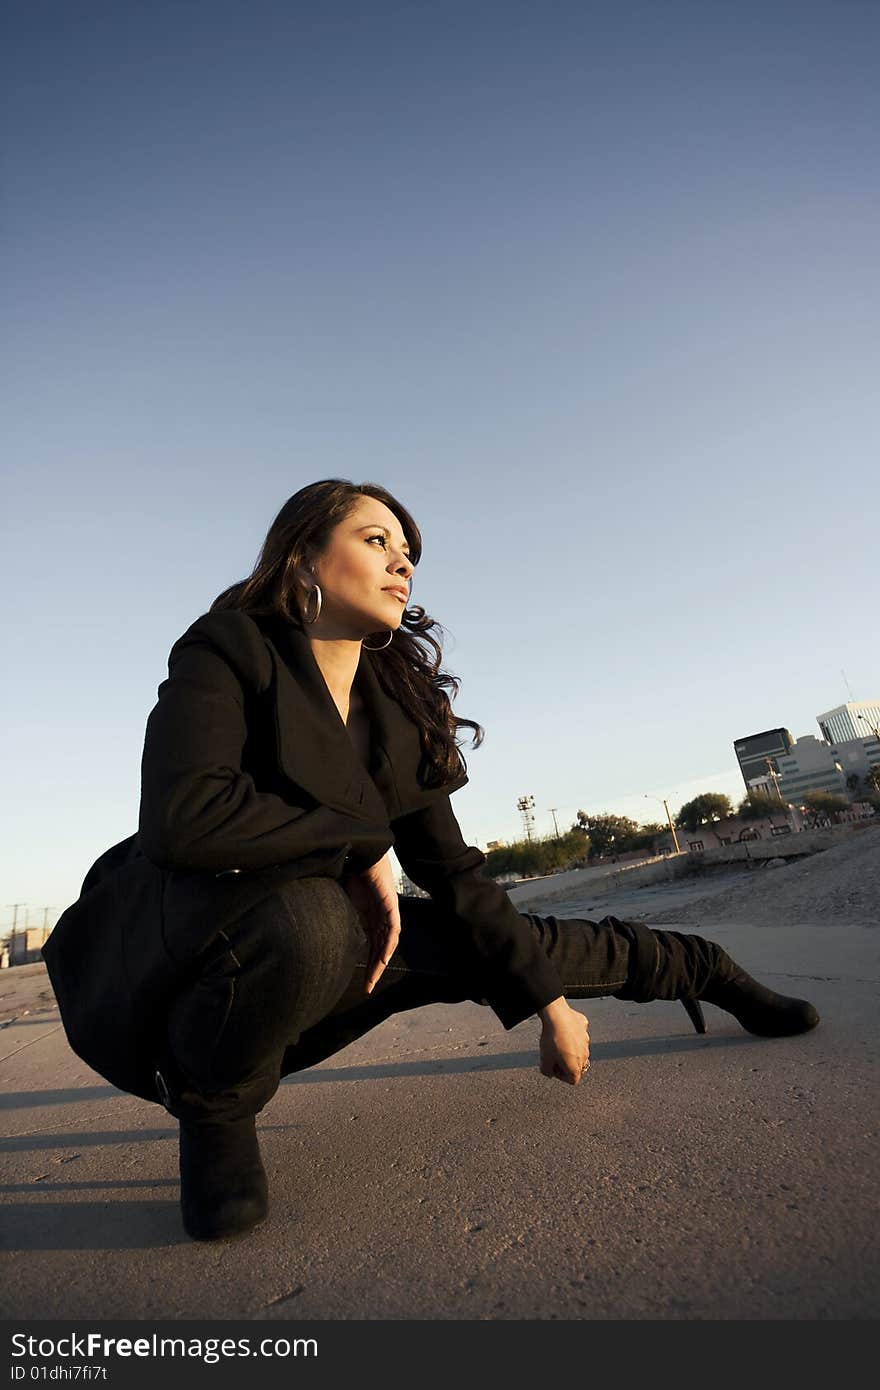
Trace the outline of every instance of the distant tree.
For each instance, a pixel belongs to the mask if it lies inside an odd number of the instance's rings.
[[[523,840],[488,851],[486,855],[488,873],[495,877],[513,873],[520,877],[551,873],[555,870],[576,867],[586,861],[589,849],[582,833],[572,830],[558,838],[554,836],[541,840]]]
[[[691,832],[696,831],[701,825],[722,819],[732,814],[733,810],[732,804],[727,795],[709,792],[698,796],[680,808],[676,821],[677,825]]]
[[[864,780],[867,786],[876,792],[880,792],[880,763],[870,769]]]
[[[625,852],[630,846],[630,842],[639,830],[638,824],[630,819],[605,813],[597,814],[577,810],[577,825],[590,839],[589,859],[593,859],[612,853]]]
[[[787,804],[774,794],[761,791],[752,791],[742,800],[737,808],[737,815],[746,820],[763,819],[788,810]]]
[[[830,815],[848,809],[849,803],[845,797],[825,791],[817,790],[806,793],[803,799],[804,806],[818,814]]]
[[[630,838],[627,845],[628,850],[644,850],[651,849],[659,838],[668,832],[668,826],[657,823],[646,823],[639,826],[637,830]]]

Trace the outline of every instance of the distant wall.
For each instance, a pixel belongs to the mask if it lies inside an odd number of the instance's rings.
[[[811,830],[770,840],[756,840],[660,858],[630,866],[577,870],[524,883],[509,892],[510,898],[521,911],[528,911],[530,902],[543,904],[573,896],[581,887],[599,895],[621,887],[630,888],[694,875],[707,867],[778,858],[799,858],[822,851],[858,832],[863,826],[876,824],[876,819],[837,825],[825,829]]]

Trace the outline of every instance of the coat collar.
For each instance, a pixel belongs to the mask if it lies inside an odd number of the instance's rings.
[[[395,820],[466,784],[465,774],[439,788],[425,787],[420,779],[423,759],[419,729],[394,698],[385,692],[376,670],[377,656],[362,647],[355,682],[369,717],[371,732],[369,767],[361,762],[319,667],[305,631],[280,617],[255,619],[275,657],[275,700],[279,762],[284,775],[307,790],[321,804],[369,819]]]

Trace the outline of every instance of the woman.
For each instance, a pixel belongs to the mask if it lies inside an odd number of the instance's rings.
[[[458,681],[439,670],[441,652],[424,609],[409,605],[412,575],[421,555],[421,534],[409,513],[382,487],[333,479],[310,484],[288,500],[272,524],[252,576],[224,591],[175,644],[145,732],[139,834],[108,852],[87,876],[80,902],[125,936],[113,949],[116,993],[86,974],[80,925],[75,968],[46,953],[72,1045],[119,1085],[162,1102],[180,1123],[181,1206],[185,1230],[197,1240],[245,1232],[267,1216],[268,1195],[254,1121],[285,1075],[321,1060],[398,1011],[433,1002],[475,1000],[489,1005],[507,1030],[535,1013],[541,1018],[541,1074],[577,1086],[590,1066],[588,1021],[566,998],[682,999],[698,1031],[705,1031],[700,999],[729,1010],[747,1030],[769,1037],[805,1032],[820,1021],[811,1004],[777,995],[752,981],[714,942],[608,917],[599,923],[520,913],[483,869],[485,857],[463,840],[448,797],[468,780],[455,735],[465,725],[482,739],[481,726],[453,714],[448,692]],[[406,873],[429,897],[398,897],[388,852],[392,846]],[[84,1026],[73,1027],[86,990],[95,1003]],[[89,1047],[98,1033],[109,1048],[104,1062]],[[119,1069],[130,1052],[133,1070]]]

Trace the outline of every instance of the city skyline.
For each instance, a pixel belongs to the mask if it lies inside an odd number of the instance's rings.
[[[747,794],[743,784],[741,769],[734,774],[719,774],[709,783],[706,778],[695,778],[682,785],[690,789],[676,805],[669,799],[646,793],[628,798],[613,798],[607,805],[595,806],[583,801],[578,809],[587,809],[593,812],[625,816],[641,825],[656,824],[667,827],[664,799],[675,824],[682,806],[702,792],[720,792],[730,797],[734,812]],[[52,925],[67,904],[55,905],[20,902],[0,909],[0,940],[7,939],[15,927],[16,913],[7,919],[7,915],[17,906],[22,911],[17,926],[19,931]],[[534,801],[532,812],[536,840],[546,839],[557,833],[561,835],[576,826],[576,813],[570,818],[573,824],[566,824],[560,806],[545,807]],[[520,806],[516,812],[520,819],[519,833],[511,833],[505,836],[491,834],[472,838],[486,854],[490,843],[509,844],[525,839]],[[552,819],[553,831],[539,827],[538,820],[542,815]],[[652,815],[647,807],[639,808],[638,802],[660,805],[660,815]],[[533,795],[525,792],[524,797]]]

